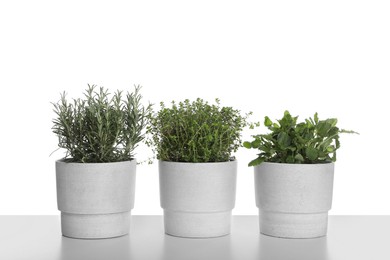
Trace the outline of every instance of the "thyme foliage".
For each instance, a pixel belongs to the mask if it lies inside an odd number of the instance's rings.
[[[177,104],[173,101],[170,107],[166,107],[164,103],[160,103],[160,110],[154,114],[150,114],[150,124],[147,131],[150,135],[148,142],[149,146],[154,147],[154,151],[157,155],[157,159],[165,161],[184,162],[190,162],[194,163],[203,162],[223,162],[233,160],[232,153],[236,152],[241,145],[241,132],[246,123],[247,116],[241,116],[240,111],[236,110],[231,107],[221,107],[218,99],[216,99],[216,104],[211,104],[199,98],[191,103],[188,99]]]

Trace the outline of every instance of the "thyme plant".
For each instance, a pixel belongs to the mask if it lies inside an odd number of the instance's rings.
[[[334,162],[336,161],[336,152],[340,147],[339,134],[344,133],[357,133],[353,131],[340,129],[336,126],[337,122],[337,118],[332,118],[320,121],[316,112],[313,118],[305,119],[303,122],[297,123],[298,117],[292,117],[288,111],[285,111],[283,118],[274,122],[266,115],[264,124],[271,132],[266,134],[253,135],[254,140],[250,142],[244,142],[243,146],[249,149],[253,148],[260,151],[257,158],[250,162],[248,166],[254,166],[266,162],[308,164]]]
[[[120,90],[116,92],[112,95],[103,87],[98,88],[94,85],[88,85],[88,89],[84,92],[84,98],[74,99],[68,102],[65,92],[61,94],[61,98],[59,102],[53,104],[56,117],[53,121],[52,131],[58,136],[59,140],[58,147],[66,149],[66,154],[65,158],[70,162],[92,163],[115,162],[131,160],[134,158],[134,150],[137,146],[144,138],[144,130],[147,124],[147,114],[150,113],[151,106],[144,107],[141,103],[140,86],[136,86],[133,93],[127,92],[125,96]]]
[[[242,116],[239,110],[236,110],[231,107],[221,107],[218,99],[216,99],[216,104],[211,104],[199,98],[191,103],[188,99],[177,104],[173,101],[171,107],[166,107],[164,103],[160,103],[161,108],[156,114],[150,114],[150,123],[147,131],[150,135],[148,142],[149,146],[154,147],[154,151],[157,155],[157,159],[165,161],[184,162],[190,162],[194,163],[205,162],[224,162],[235,159],[231,156],[241,145],[241,132],[246,123],[247,116]]]

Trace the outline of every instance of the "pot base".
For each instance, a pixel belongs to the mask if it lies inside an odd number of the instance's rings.
[[[214,212],[209,213],[205,212],[197,213],[199,212],[185,212],[168,210],[164,210],[164,221],[165,233],[169,235],[180,237],[193,238],[208,238],[224,236],[230,234],[230,229],[231,217],[232,211]]]
[[[74,214],[63,212],[61,212],[61,228],[63,236],[74,238],[87,239],[99,239],[116,237],[125,235],[129,233],[131,212],[125,212],[110,214]]]
[[[327,232],[328,212],[314,213],[286,213],[274,212],[259,210],[259,219],[260,233],[266,235],[275,237],[288,238],[313,238],[325,236]]]

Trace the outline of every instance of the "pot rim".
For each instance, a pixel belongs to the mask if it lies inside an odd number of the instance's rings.
[[[227,164],[233,164],[237,163],[237,159],[235,159],[233,160],[221,162],[194,162],[180,162],[172,161],[158,160],[159,163],[175,164],[182,165],[210,165]]]
[[[131,160],[122,161],[114,162],[108,162],[96,163],[92,163],[74,162],[69,162],[65,161],[68,160],[65,158],[64,158],[54,161],[59,164],[78,165],[106,165],[121,164],[136,163],[136,158],[132,158]]]
[[[261,167],[261,165],[266,164],[272,165],[273,166],[290,167],[308,167],[306,168],[313,167],[318,167],[322,166],[335,165],[335,162],[316,163],[310,164],[301,164],[287,163],[269,162],[264,162],[259,165],[253,166],[256,167]]]

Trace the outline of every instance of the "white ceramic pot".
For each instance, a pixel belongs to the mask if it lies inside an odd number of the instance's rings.
[[[276,237],[291,238],[311,238],[325,236],[327,232],[328,212],[331,208],[332,202],[333,183],[334,173],[334,163],[316,164],[294,164],[272,163],[263,163],[254,167],[255,179],[256,204],[259,209],[259,215],[260,233]]]
[[[59,160],[56,164],[57,198],[58,208],[61,212],[61,224],[62,234],[68,237],[90,239],[107,238],[120,236],[128,234],[130,223],[131,210],[134,206],[135,185],[136,173],[136,160],[111,163],[69,163]]]
[[[165,233],[173,236],[197,238],[205,238],[223,236],[230,233],[231,219],[231,214],[235,204],[237,161],[208,163],[190,163],[159,161],[160,197],[161,206],[164,210],[164,219]]]

